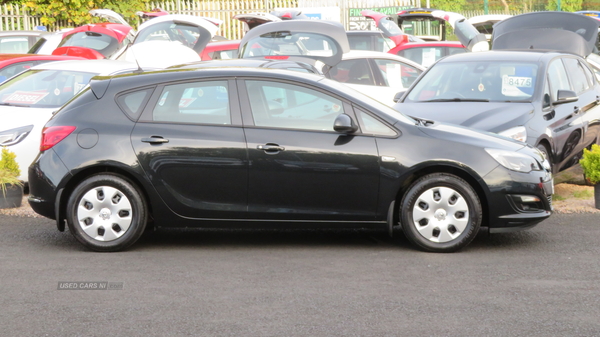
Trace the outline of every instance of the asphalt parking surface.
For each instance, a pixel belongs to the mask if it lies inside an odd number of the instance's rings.
[[[47,219],[0,216],[0,332],[3,336],[600,336],[600,244],[600,218],[593,214],[557,214],[531,230],[512,234],[480,235],[462,253],[438,254],[416,251],[400,234],[392,240],[382,232],[360,231],[225,231],[173,230],[148,233],[128,251],[119,253],[97,253],[86,250],[70,234],[56,231],[53,222]],[[72,282],[79,287],[104,282],[119,286],[114,290],[58,290],[58,282]]]

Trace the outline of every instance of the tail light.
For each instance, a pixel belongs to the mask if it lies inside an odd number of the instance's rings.
[[[74,126],[54,126],[48,127],[43,129],[42,134],[42,138],[40,146],[40,151],[44,151],[50,149],[61,141],[73,132],[77,128]]]

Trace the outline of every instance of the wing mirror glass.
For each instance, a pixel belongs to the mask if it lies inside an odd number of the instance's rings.
[[[336,117],[336,118],[334,122],[334,127],[333,127],[336,132],[347,133],[353,133],[357,131],[358,127],[354,122],[350,116],[346,114],[341,114]]]
[[[553,102],[554,105],[568,103],[574,102],[578,100],[578,96],[577,96],[576,92],[569,90],[558,90],[557,95],[557,100]]]

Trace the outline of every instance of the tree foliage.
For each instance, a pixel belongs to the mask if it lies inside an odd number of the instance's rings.
[[[464,6],[468,3],[467,2],[466,0],[431,0],[430,3],[430,7],[436,9],[451,12],[459,12],[465,10]]]
[[[593,144],[590,150],[584,149],[582,158],[579,162],[583,170],[584,175],[589,182],[594,185],[600,183],[600,148],[597,144]]]
[[[135,23],[137,19],[135,12],[145,10],[145,4],[150,0],[48,0],[29,0],[24,2],[31,14],[40,15],[42,24],[46,25],[50,25],[54,23],[58,20],[64,20],[76,26],[89,23],[98,22],[104,20],[92,16],[87,12],[92,9],[110,9],[122,15],[124,19],[131,23]]]
[[[568,12],[573,12],[578,11],[582,9],[583,0],[562,0],[560,1],[561,5],[561,11]],[[556,0],[549,0],[546,9],[550,11],[556,11],[558,7],[558,1]]]

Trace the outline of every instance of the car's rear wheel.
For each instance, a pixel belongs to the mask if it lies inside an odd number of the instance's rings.
[[[424,176],[414,182],[409,188],[404,196],[400,205],[400,218],[403,231],[409,240],[423,250],[434,252],[454,252],[468,245],[475,237],[480,227],[482,219],[482,209],[480,199],[472,187],[464,180],[454,175],[443,173],[436,173]]]
[[[143,233],[147,219],[147,205],[141,193],[131,182],[117,175],[99,174],[90,177],[79,183],[70,195],[67,205],[67,222],[71,233],[85,246],[96,251],[120,251],[135,243]]]

